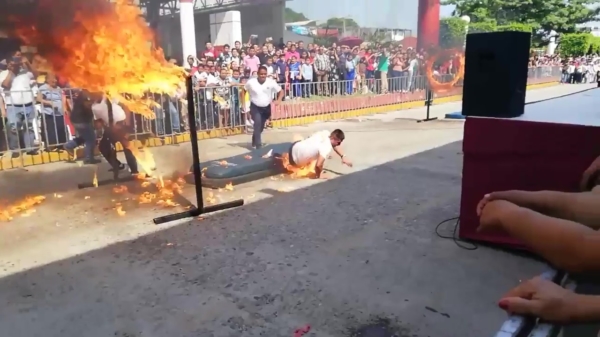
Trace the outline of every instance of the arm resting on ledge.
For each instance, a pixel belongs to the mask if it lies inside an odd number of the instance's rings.
[[[522,207],[531,209],[549,216],[573,221],[584,225],[594,229],[600,229],[600,193],[596,192],[588,192],[572,193],[552,191],[538,191],[534,192],[524,191],[513,190],[509,191],[494,192],[489,195],[490,200],[505,200]]]
[[[555,266],[568,272],[575,272],[596,271],[600,270],[600,234],[592,229],[572,221],[555,218],[521,207],[502,201],[492,201],[485,207],[484,214],[491,205],[490,211],[495,213],[492,217],[494,222],[511,236],[521,241]],[[492,204],[499,203],[507,203],[499,208]],[[485,227],[484,223],[489,217],[485,220],[485,213],[482,217],[482,227]]]

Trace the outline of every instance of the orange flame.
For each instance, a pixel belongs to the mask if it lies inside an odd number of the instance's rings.
[[[282,165],[288,172],[292,178],[304,178],[306,177],[311,178],[316,176],[315,165],[316,167],[316,160],[311,161],[310,163],[304,166],[300,167],[294,166],[290,164],[288,152],[281,155]]]
[[[155,104],[146,98],[148,93],[174,93],[184,77],[184,69],[166,62],[162,50],[151,48],[155,36],[143,18],[142,13],[138,7],[130,4],[128,0],[85,0],[62,0],[58,6],[55,0],[37,0],[34,6],[26,15],[13,17],[14,33],[29,45],[36,46],[42,57],[48,61],[47,67],[60,76],[64,77],[72,87],[86,89],[92,92],[102,92],[112,98],[116,98],[132,111],[154,119],[150,105]]]
[[[0,206],[0,221],[4,221],[4,222],[13,220],[14,216],[19,214],[23,217],[29,216],[35,212],[34,206],[41,204],[46,198],[43,196],[36,196],[34,197],[27,197],[24,199],[13,203],[4,207]]]

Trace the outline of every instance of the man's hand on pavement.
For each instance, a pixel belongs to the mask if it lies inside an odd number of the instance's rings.
[[[342,163],[347,166],[350,167],[354,166],[353,165],[352,162],[345,157],[342,157]]]

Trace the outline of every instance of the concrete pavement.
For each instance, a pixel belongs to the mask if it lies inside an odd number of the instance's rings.
[[[134,204],[135,194],[115,195],[110,186],[87,190],[73,190],[77,183],[90,180],[94,169],[59,164],[1,173],[0,190],[16,195],[47,193],[48,198],[31,216],[0,225],[0,323],[6,336],[225,336],[292,336],[293,330],[308,323],[314,328],[309,336],[350,336],[352,331],[376,317],[389,319],[392,331],[398,336],[487,336],[496,331],[505,316],[496,306],[497,297],[520,280],[537,274],[543,266],[532,259],[484,247],[472,252],[458,248],[452,241],[438,238],[433,231],[438,222],[458,215],[460,195],[462,122],[439,121],[420,124],[398,118],[420,118],[422,111],[415,109],[358,120],[340,121],[266,132],[265,141],[274,143],[292,140],[294,134],[308,135],[316,130],[342,128],[348,136],[343,148],[356,165],[352,170],[342,166],[336,158],[326,164],[333,178],[325,181],[278,179],[268,179],[235,187],[234,191],[213,192],[220,202],[243,197],[250,205],[204,218],[158,227],[153,225],[150,218],[176,210]],[[201,141],[202,160],[212,160],[244,152],[248,135]],[[163,174],[186,169],[191,161],[186,145],[154,149],[154,158]],[[529,100],[538,100],[587,88],[583,86],[560,86],[528,92]],[[439,116],[456,110],[458,103],[433,107],[433,113]],[[116,202],[122,203],[128,213],[121,217],[113,209]],[[192,198],[192,188],[185,187],[184,196]],[[103,167],[97,174],[108,175]]]

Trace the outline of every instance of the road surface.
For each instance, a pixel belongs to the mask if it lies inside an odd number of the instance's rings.
[[[152,217],[183,209],[137,204],[139,182],[129,183],[127,193],[116,194],[111,186],[77,191],[77,183],[91,180],[95,169],[62,163],[3,172],[0,187],[4,197],[44,194],[47,198],[26,217],[16,216],[12,222],[0,223],[0,324],[3,328],[2,336],[172,337],[292,336],[295,329],[309,324],[312,328],[308,336],[330,337],[358,335],[357,330],[375,321],[387,327],[391,335],[428,337],[491,336],[507,316],[495,305],[502,293],[520,281],[541,272],[544,265],[528,257],[486,247],[471,251],[459,248],[453,241],[437,237],[434,230],[438,222],[457,216],[460,197],[462,121],[416,123],[405,118],[420,118],[423,108],[355,119],[266,132],[265,140],[270,143],[289,141],[296,135],[306,136],[318,130],[340,128],[346,132],[345,152],[356,163],[351,170],[334,158],[326,164],[331,179],[318,181],[283,178],[267,179],[212,193],[215,202],[244,198],[247,206],[205,217],[163,226],[152,225]],[[203,160],[213,160],[247,151],[248,135],[200,141]],[[159,170],[166,175],[189,168],[189,144],[152,150]],[[571,85],[529,91],[528,100],[535,101],[590,87]],[[460,110],[460,103],[433,107],[432,113],[438,116]],[[100,179],[109,176],[105,166],[97,170]],[[186,186],[182,195],[193,198],[192,187]],[[126,214],[120,216],[115,209],[119,202]],[[440,230],[451,235],[452,222]]]

